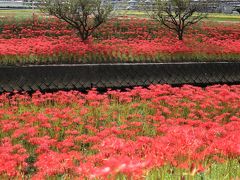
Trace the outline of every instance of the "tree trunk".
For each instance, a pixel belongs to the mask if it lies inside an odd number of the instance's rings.
[[[89,33],[86,31],[79,28],[77,30],[77,34],[79,38],[80,38],[83,43],[88,44]]]
[[[87,45],[91,45],[92,41],[91,43],[91,40],[87,39],[86,40],[82,40],[83,43]]]
[[[183,39],[183,30],[180,30],[178,33],[178,39],[182,41]]]
[[[89,40],[88,42],[88,37],[84,32],[81,36],[82,43],[83,42],[86,44],[88,44]]]

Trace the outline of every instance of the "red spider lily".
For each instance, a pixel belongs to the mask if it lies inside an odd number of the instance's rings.
[[[54,19],[45,19],[41,20],[35,17],[34,21],[25,21],[21,23],[13,23],[7,22],[11,25],[6,25],[0,38],[0,58],[8,63],[13,63],[16,59],[21,60],[33,57],[38,60],[47,63],[58,61],[61,59],[74,59],[75,62],[87,62],[122,61],[159,61],[184,59],[195,60],[193,59],[202,60],[208,59],[217,60],[233,60],[240,54],[239,29],[239,23],[224,25],[218,23],[209,25],[203,23],[199,26],[195,27],[189,29],[184,42],[178,41],[174,34],[166,29],[158,26],[156,22],[144,19],[114,19],[99,29],[95,34],[91,41],[91,45],[80,42],[79,38],[75,36],[73,31],[68,28],[66,24]],[[17,32],[11,30],[18,29]],[[99,40],[94,41],[94,37]]]
[[[240,130],[240,95],[240,86],[221,86],[217,85],[208,87],[204,89],[186,85],[180,88],[174,88],[168,85],[152,85],[147,89],[139,87],[123,92],[110,90],[104,94],[98,94],[95,88],[85,95],[77,91],[49,93],[43,94],[39,92],[34,93],[31,97],[25,93],[21,95],[16,92],[11,96],[4,94],[0,95],[2,102],[0,110],[0,129],[1,133],[0,158],[5,165],[0,167],[0,175],[11,177],[18,177],[28,173],[27,169],[36,168],[37,170],[32,177],[38,179],[64,174],[72,178],[82,178],[86,177],[95,178],[116,177],[120,174],[124,174],[128,177],[142,178],[153,169],[161,168],[167,165],[171,167],[180,168],[184,170],[186,174],[193,176],[210,168],[213,163],[224,163],[225,161],[238,159],[240,152],[240,140],[238,135]],[[26,162],[26,158],[36,157],[33,162]]]

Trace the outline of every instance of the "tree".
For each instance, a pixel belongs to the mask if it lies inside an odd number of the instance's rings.
[[[76,30],[77,34],[81,39],[83,42],[87,43],[88,39],[99,26],[106,21],[110,14],[112,10],[112,8],[111,4],[106,2],[106,0],[104,2],[101,0],[41,0],[41,4],[39,6],[40,10],[44,12],[54,16],[66,22],[70,25]]]
[[[171,30],[172,30],[177,33],[178,37],[179,40],[183,40],[183,36],[186,29],[188,27],[192,25],[197,23],[203,19],[207,17],[207,13],[205,12],[204,11],[209,3],[209,0],[208,1],[204,0],[194,0],[196,1],[190,0],[152,0],[151,4],[148,3],[150,2],[144,4],[144,8],[147,12],[150,17],[156,20]]]

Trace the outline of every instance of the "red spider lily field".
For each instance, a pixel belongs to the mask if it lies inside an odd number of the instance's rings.
[[[147,88],[136,87],[122,91],[109,89],[103,92],[92,89],[85,92],[75,91],[39,92],[5,92],[0,94],[0,179],[61,179],[65,180],[80,179],[116,179],[120,180],[129,179],[137,180],[141,179],[152,180],[164,179],[199,180],[240,179],[240,85],[216,85],[204,87],[185,85],[178,87],[173,87],[169,85],[151,85]],[[83,42],[69,25],[55,18],[34,16],[27,19],[15,19],[11,17],[2,18],[0,26],[0,66],[19,66],[35,64],[70,64],[156,62],[231,62],[240,60],[240,23],[234,22],[225,23],[209,21],[204,21],[187,29],[183,41],[178,40],[176,34],[163,27],[156,22],[146,18],[126,17],[112,18],[95,31],[87,42]]]
[[[236,179],[240,177],[240,85],[216,85],[203,88],[186,85],[179,87],[172,87],[168,85],[152,85],[147,88],[135,87],[134,89],[121,92],[117,90],[110,90],[101,94],[93,89],[85,93],[76,91],[48,93],[36,92],[30,95],[26,93],[0,94],[0,142],[0,179],[28,179],[146,179]]]
[[[185,34],[184,41],[179,41],[174,33],[161,26],[156,22],[148,19],[132,18],[120,18],[112,19],[98,29],[90,38],[88,43],[81,42],[80,38],[75,35],[74,30],[70,28],[67,24],[53,18],[46,18],[34,16],[33,18],[20,21],[12,18],[5,18],[4,22],[1,29],[0,40],[0,63],[4,65],[25,64],[45,64],[68,63],[96,63],[119,62],[159,62],[194,61],[238,61],[240,56],[240,23],[218,23],[210,21],[205,21],[188,29]]]

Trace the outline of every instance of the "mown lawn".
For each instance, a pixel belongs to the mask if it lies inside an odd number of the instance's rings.
[[[34,12],[34,14],[39,14],[37,15],[41,14],[40,11],[35,9],[36,10],[28,9],[14,9],[12,10],[0,10],[0,17],[8,17],[23,18],[28,18],[32,16]]]

